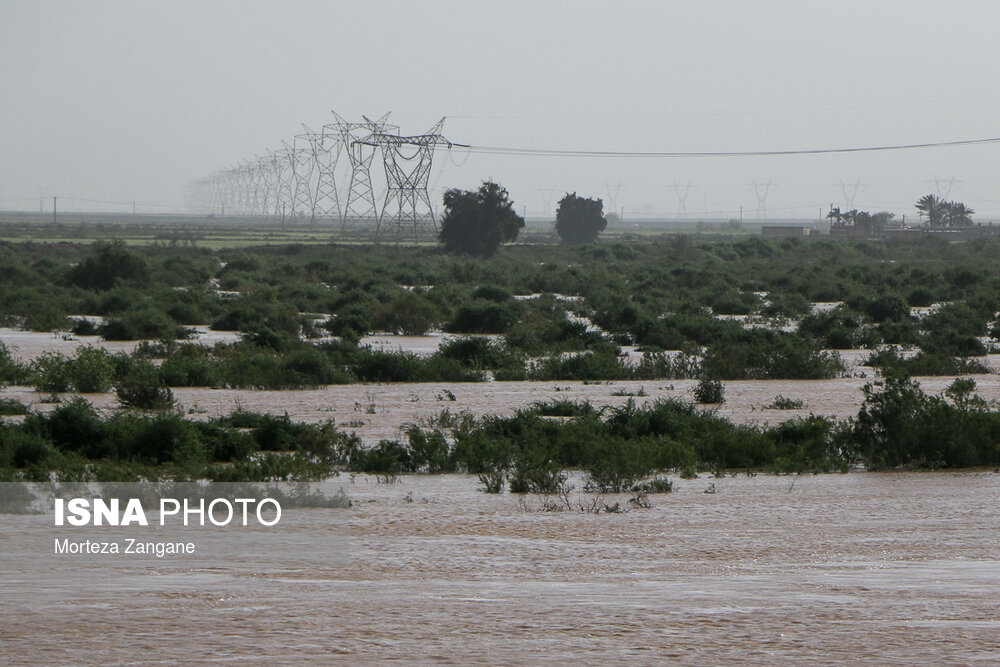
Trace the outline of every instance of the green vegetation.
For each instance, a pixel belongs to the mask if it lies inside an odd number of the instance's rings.
[[[698,404],[721,404],[725,402],[724,393],[724,385],[719,381],[715,380],[701,379],[694,390],[694,397]]]
[[[997,313],[1000,309],[1000,243],[949,244],[932,239],[903,243],[729,237],[703,238],[680,235],[641,242],[505,247],[486,259],[449,254],[436,247],[295,245],[217,250],[166,245],[139,247],[106,240],[90,245],[0,244],[0,322],[8,326],[102,335],[106,339],[161,340],[157,353],[125,358],[91,351],[70,358],[49,354],[30,364],[18,364],[8,348],[0,346],[0,383],[30,384],[44,391],[109,391],[128,374],[129,365],[158,358],[158,383],[167,386],[293,388],[362,381],[476,381],[492,376],[503,380],[812,379],[835,377],[847,371],[833,349],[916,347],[917,357],[877,353],[871,363],[887,372],[966,374],[985,370],[975,357],[997,348]],[[429,357],[369,350],[358,341],[374,333],[423,334],[437,330],[453,335],[495,334],[489,348],[442,351]],[[194,325],[241,332],[241,342],[210,347],[180,344]],[[475,195],[514,215],[500,186],[485,184]],[[625,363],[620,346],[637,344],[645,355],[638,364]],[[830,311],[812,311],[814,301],[841,302]],[[914,315],[910,307],[937,304],[929,314]]]
[[[29,413],[22,423],[0,424],[0,473],[9,480],[47,481],[53,471],[58,481],[132,481],[166,479],[180,480],[205,479],[217,481],[306,481],[326,478],[334,472],[340,453],[352,447],[356,439],[333,428],[331,424],[311,425],[294,423],[285,418],[239,412],[206,422],[192,422],[171,411],[152,415],[126,411],[107,417],[100,416],[84,399],[76,399],[48,413]]]
[[[464,191],[453,189],[446,191],[443,198],[445,209],[439,237],[447,252],[462,253],[479,257],[489,257],[495,254],[500,245],[514,241],[525,225],[524,219],[515,212],[507,190],[496,183],[487,181],[476,191]]]
[[[776,410],[795,410],[802,409],[806,406],[802,400],[785,397],[780,394],[774,398],[772,402],[762,407],[765,409]]]
[[[933,194],[929,194],[922,197],[915,206],[922,218],[926,216],[928,225],[932,227],[964,227],[973,225],[972,215],[976,212],[962,202],[945,201]]]
[[[235,481],[318,480],[342,470],[379,474],[465,472],[478,475],[487,491],[499,492],[507,485],[513,493],[564,493],[569,469],[584,472],[587,489],[602,493],[650,493],[670,491],[670,482],[662,474],[672,471],[689,478],[696,471],[758,470],[796,473],[842,471],[858,465],[870,468],[945,468],[1000,465],[1000,406],[977,397],[972,379],[958,379],[940,396],[927,395],[908,377],[895,375],[864,387],[865,401],[856,419],[839,422],[813,415],[772,426],[735,425],[710,410],[679,400],[658,400],[639,408],[631,399],[624,406],[597,408],[585,402],[556,401],[534,404],[510,416],[454,417],[445,413],[434,428],[407,427],[402,440],[384,440],[368,448],[355,436],[339,431],[333,423],[305,424],[278,417],[240,411],[204,422],[189,421],[169,409],[151,414],[127,410],[103,417],[81,398],[44,413],[30,412],[21,423],[0,423],[0,474],[5,479],[46,480],[52,471],[62,481],[159,479]]]
[[[564,196],[558,203],[555,225],[555,230],[564,243],[571,244],[580,244],[596,242],[598,237],[607,227],[607,221],[603,212],[603,203],[601,199],[578,197],[575,192]]]

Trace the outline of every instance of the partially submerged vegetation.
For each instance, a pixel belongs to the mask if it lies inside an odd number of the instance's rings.
[[[958,379],[941,395],[926,395],[911,378],[894,375],[865,387],[865,403],[855,420],[837,421],[814,415],[792,419],[774,426],[736,425],[715,412],[681,400],[660,400],[638,407],[631,398],[624,406],[598,408],[586,402],[555,401],[535,404],[507,416],[442,415],[432,424],[407,426],[400,438],[367,446],[356,436],[339,430],[333,422],[306,424],[279,417],[240,411],[204,422],[191,421],[171,410],[148,412],[125,410],[105,417],[80,398],[45,413],[30,412],[22,421],[0,424],[0,475],[5,479],[81,481],[134,481],[140,479],[205,479],[222,481],[316,480],[344,470],[379,474],[464,472],[477,475],[487,492],[563,493],[569,469],[585,473],[587,489],[602,493],[649,493],[670,491],[666,472],[688,477],[703,471],[720,475],[730,470],[785,472],[843,472],[856,465],[871,469],[1000,466],[1000,406],[977,397],[973,379]]]
[[[379,381],[579,380],[706,378],[711,380],[831,378],[847,372],[835,349],[874,348],[870,363],[880,370],[921,374],[969,374],[987,370],[975,357],[996,348],[1000,305],[1000,245],[994,241],[955,246],[931,240],[904,244],[738,238],[708,242],[680,235],[642,244],[510,247],[488,260],[454,257],[432,248],[286,246],[217,251],[194,248],[130,248],[112,241],[87,246],[0,245],[0,322],[42,331],[61,330],[119,340],[163,340],[129,361],[114,360],[117,376],[94,368],[108,364],[83,350],[71,361],[52,355],[21,368],[0,349],[0,381],[32,384],[42,390],[106,391],[119,382],[125,366],[154,358],[161,361],[158,380],[165,386],[296,388],[335,383]],[[363,336],[379,332],[418,335],[434,330],[459,338],[430,357],[371,350],[357,344]],[[241,342],[210,347],[182,344],[194,324],[241,332]],[[643,357],[636,364],[623,358],[622,345],[638,345]],[[915,349],[920,354],[898,354],[899,347]],[[813,309],[813,302],[830,302],[830,308]],[[492,335],[487,341],[460,337]]]
[[[975,375],[989,370],[978,357],[996,348],[1000,335],[1000,243],[950,244],[928,239],[913,243],[850,242],[673,236],[642,243],[511,246],[485,259],[448,255],[433,247],[294,245],[217,250],[159,245],[137,249],[117,242],[0,245],[0,323],[40,331],[66,331],[113,340],[144,340],[131,355],[83,345],[72,357],[50,351],[23,363],[0,341],[0,384],[29,385],[42,392],[115,392],[123,410],[104,416],[79,399],[42,415],[12,400],[0,403],[0,413],[17,416],[0,426],[0,465],[6,478],[127,479],[167,477],[228,480],[318,479],[342,470],[386,474],[459,471],[475,474],[490,491],[561,493],[569,470],[582,471],[591,490],[647,493],[670,490],[664,474],[743,469],[801,472],[890,467],[997,466],[1000,429],[997,407],[976,398],[970,381],[956,381],[943,396],[926,396],[907,375]],[[243,412],[205,422],[189,421],[176,412],[172,387],[304,388],[338,383],[502,380],[591,381],[698,379],[700,404],[723,402],[722,379],[824,379],[848,372],[835,349],[872,349],[867,361],[885,377],[866,389],[864,407],[856,419],[842,423],[814,415],[768,427],[734,425],[705,407],[676,400],[605,408],[566,402],[540,403],[508,416],[467,417],[429,427],[411,427],[399,438],[369,446],[330,423],[315,425]],[[359,342],[372,333],[422,335],[432,330],[450,334],[436,352],[426,355],[376,350]],[[207,346],[184,341],[195,324],[240,333],[238,342]],[[801,409],[801,403],[778,396],[768,409]],[[635,346],[641,357],[626,359],[624,346]]]

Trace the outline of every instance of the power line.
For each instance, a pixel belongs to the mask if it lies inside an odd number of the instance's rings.
[[[485,146],[457,143],[452,144],[457,147],[465,148],[472,152],[483,154],[546,157],[588,157],[611,158],[707,158],[730,157],[752,157],[810,155],[892,151],[990,144],[1000,143],[1000,137],[978,139],[893,145],[837,148],[781,150],[734,151],[711,151],[703,152],[681,151],[610,151],[543,149],[516,147]]]

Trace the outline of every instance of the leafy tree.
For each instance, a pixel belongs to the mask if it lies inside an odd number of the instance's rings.
[[[586,198],[567,193],[558,203],[555,226],[556,231],[562,240],[568,244],[578,244],[595,242],[598,236],[607,226],[607,220],[603,213],[603,203],[601,199]]]
[[[374,328],[379,330],[407,335],[423,335],[441,319],[441,314],[436,304],[421,294],[411,291],[402,294],[386,304],[382,304],[376,311],[372,321]]]
[[[130,251],[122,240],[117,239],[109,242],[99,241],[93,244],[95,253],[70,270],[67,277],[70,284],[88,289],[107,290],[114,286],[118,280],[128,281],[141,286],[149,282],[150,270],[146,259]]]
[[[446,211],[442,221],[439,239],[445,245],[445,251],[483,257],[493,256],[501,244],[514,241],[525,224],[523,218],[517,214],[505,188],[495,182],[485,181],[476,192],[451,189],[445,192],[443,199]]]

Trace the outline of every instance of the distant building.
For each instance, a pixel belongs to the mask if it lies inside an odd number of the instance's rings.
[[[798,237],[809,236],[812,231],[811,227],[805,226],[782,225],[776,226],[761,226],[761,232],[762,236],[769,237]]]

